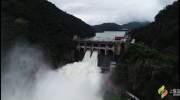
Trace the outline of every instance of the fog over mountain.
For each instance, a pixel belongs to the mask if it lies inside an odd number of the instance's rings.
[[[79,18],[88,23],[88,24],[95,25],[107,22],[112,22],[120,24],[124,24],[129,22],[136,21],[144,22],[145,21],[154,21],[154,18],[156,14],[166,6],[173,3],[174,1],[178,1],[176,0],[132,0],[102,0],[104,1],[100,0],[47,0],[53,3],[59,8]]]

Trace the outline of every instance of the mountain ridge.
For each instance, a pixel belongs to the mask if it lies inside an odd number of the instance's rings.
[[[63,11],[59,9],[53,4],[50,2],[46,0],[1,0],[1,43],[3,51],[6,53],[6,51],[14,45],[15,45],[16,41],[24,39],[33,45],[37,45],[44,49],[46,53],[44,53],[49,55],[50,59],[52,59],[53,63],[57,64],[61,61],[70,61],[66,59],[72,59],[65,57],[75,48],[75,44],[72,40],[74,35],[78,35],[83,38],[95,36],[95,32],[93,28],[89,25],[84,22],[80,19],[75,17],[72,15],[68,14]]]
[[[104,23],[97,25],[92,26],[96,32],[112,31],[119,31],[126,30],[130,30],[144,26],[150,23],[148,22],[139,22],[133,21],[135,22],[131,22],[124,24],[120,25],[116,23]]]

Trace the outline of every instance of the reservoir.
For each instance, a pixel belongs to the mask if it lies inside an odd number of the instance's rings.
[[[124,37],[126,33],[126,31],[107,31],[103,32],[97,32],[95,37],[89,38],[84,40],[91,41],[108,41],[106,42],[111,41],[115,41],[115,37]]]

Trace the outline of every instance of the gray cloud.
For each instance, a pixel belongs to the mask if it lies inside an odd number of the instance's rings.
[[[156,14],[167,5],[171,4],[175,1],[178,1],[176,0],[48,0],[53,3],[59,8],[81,19],[91,25],[100,24],[106,22],[115,22],[119,24],[122,24],[127,23],[133,21],[153,21]]]

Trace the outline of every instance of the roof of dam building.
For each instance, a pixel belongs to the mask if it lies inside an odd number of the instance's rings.
[[[81,41],[96,41],[99,42],[97,41],[101,42],[99,41],[109,42],[113,42],[117,41],[116,38],[116,37],[120,37],[120,38],[125,36],[126,32],[127,31],[107,31],[100,33],[101,32],[97,32],[96,35],[96,36],[90,38],[82,39],[78,39]],[[122,40],[124,39],[119,39]]]

